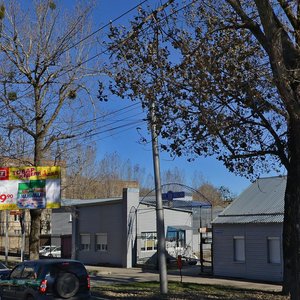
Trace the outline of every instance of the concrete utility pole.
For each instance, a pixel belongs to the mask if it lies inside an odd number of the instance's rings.
[[[9,226],[9,213],[7,209],[5,212],[6,216],[5,221],[5,262],[7,265],[8,261],[9,244],[9,238],[8,234]]]
[[[160,290],[161,294],[167,294],[168,292],[167,268],[166,263],[165,231],[164,220],[164,214],[162,202],[162,194],[160,172],[159,152],[158,145],[158,137],[156,129],[155,104],[153,98],[151,102],[150,113],[151,132],[152,144],[153,159],[154,171],[155,187],[156,195],[156,216],[157,236],[158,240],[157,251],[159,270],[160,280]]]

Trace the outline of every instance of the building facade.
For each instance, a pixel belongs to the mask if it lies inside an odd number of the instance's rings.
[[[72,252],[71,257],[78,259],[87,264],[102,265],[111,265],[129,268],[140,263],[153,263],[157,249],[156,218],[156,211],[155,206],[148,203],[141,203],[139,197],[139,190],[135,188],[126,188],[123,193],[123,197],[119,198],[98,199],[92,200],[63,200],[64,210],[53,210],[52,219],[52,235],[59,235],[60,230],[64,228],[63,233],[66,233],[66,220],[72,219],[70,223],[72,232]],[[193,213],[189,210],[173,208],[165,208],[164,212],[165,230],[167,249],[170,254],[175,257],[179,254],[189,256],[193,253]]]
[[[267,281],[276,282],[281,282],[283,277],[282,232],[283,226],[284,204],[284,196],[286,184],[286,177],[274,177],[268,178],[258,179],[247,189],[213,221],[213,275],[234,277]]]

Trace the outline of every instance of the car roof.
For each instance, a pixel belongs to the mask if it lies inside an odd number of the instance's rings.
[[[46,258],[48,259],[29,260],[22,262],[24,263],[37,264],[35,263],[42,264],[50,264],[55,263],[53,264],[64,263],[77,263],[81,264],[83,263],[77,260],[67,259]]]

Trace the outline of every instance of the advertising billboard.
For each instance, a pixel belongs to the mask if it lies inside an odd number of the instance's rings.
[[[55,208],[59,208],[61,199],[60,195],[61,189],[61,174],[59,166],[43,166],[35,167],[29,166],[31,167],[4,167],[0,168],[0,210],[32,209]]]

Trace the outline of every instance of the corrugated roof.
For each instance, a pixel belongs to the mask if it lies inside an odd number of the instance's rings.
[[[215,224],[224,224],[247,223],[278,223],[283,222],[284,208],[284,199],[286,184],[286,177],[279,176],[281,177],[276,177],[262,178],[257,180],[251,185],[231,204],[223,211],[219,215],[213,222]]]
[[[85,206],[89,205],[105,203],[110,202],[120,201],[123,199],[121,198],[108,198],[104,199],[61,199],[61,206]]]

